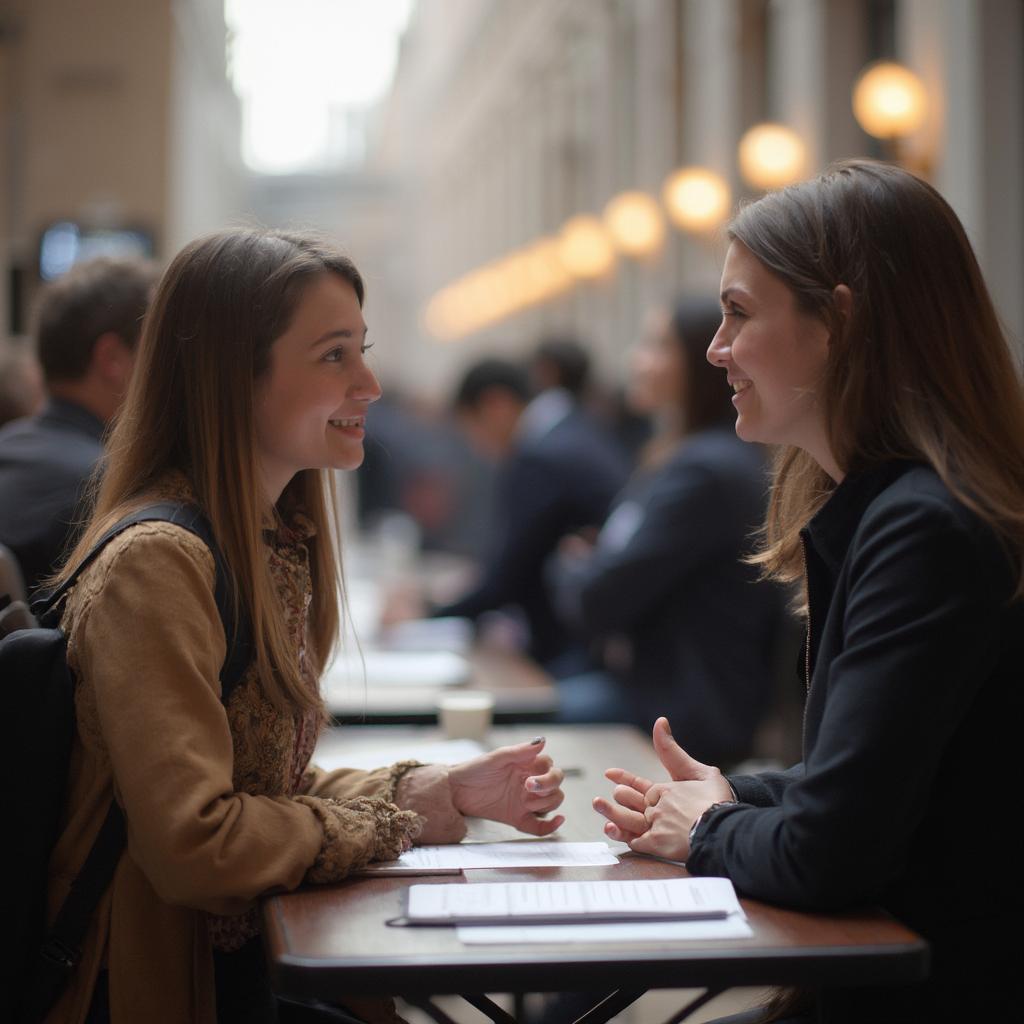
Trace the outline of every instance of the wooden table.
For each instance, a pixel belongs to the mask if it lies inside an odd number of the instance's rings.
[[[433,994],[461,993],[495,1022],[515,1020],[481,995],[487,992],[588,991],[609,993],[601,1005],[582,1019],[588,1024],[606,1022],[650,988],[706,987],[709,991],[685,1011],[734,986],[784,985],[843,986],[909,983],[925,977],[928,948],[922,939],[878,910],[832,915],[803,914],[744,899],[752,938],[706,942],[551,945],[462,946],[452,929],[406,929],[385,927],[384,921],[403,912],[404,891],[412,883],[452,882],[452,877],[350,880],[341,884],[272,897],[264,903],[264,923],[272,980],[277,990],[296,996],[338,1001],[351,994],[391,993],[419,1002]],[[645,737],[626,726],[560,727],[547,729],[548,748],[559,763],[575,772],[566,779],[564,838],[581,841],[601,839],[601,820],[589,806],[593,794],[610,789],[601,772],[615,762],[652,777],[664,777]],[[686,875],[677,865],[629,855],[616,867],[527,870],[537,880],[658,878]],[[464,876],[466,884],[522,878],[521,871],[473,871]],[[391,743],[401,734],[394,730],[351,730],[353,747],[366,747],[378,732]],[[523,739],[524,729],[494,729],[495,744]]]

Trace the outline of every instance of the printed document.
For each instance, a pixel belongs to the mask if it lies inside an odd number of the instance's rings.
[[[500,883],[413,885],[409,890],[407,916],[410,924],[512,925],[519,924],[592,923],[698,920],[724,920],[736,912],[742,913],[731,882],[720,878],[545,882],[529,881]]]

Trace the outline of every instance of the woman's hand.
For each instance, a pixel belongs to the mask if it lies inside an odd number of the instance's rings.
[[[541,817],[559,806],[565,797],[560,788],[564,773],[554,767],[550,757],[541,753],[545,740],[540,737],[531,742],[500,748],[449,768],[448,776],[454,806],[464,815],[475,816],[510,824],[522,831],[541,836],[552,834],[565,820],[561,814],[549,820]]]
[[[602,797],[594,798],[594,809],[610,820],[603,827],[607,837],[626,843],[635,851],[684,861],[689,853],[689,830],[700,814],[714,803],[734,799],[731,788],[718,768],[701,763],[690,757],[673,739],[667,719],[659,717],[653,729],[654,749],[673,782],[656,783],[620,768],[609,769],[604,775],[617,785],[613,791],[614,803]]]

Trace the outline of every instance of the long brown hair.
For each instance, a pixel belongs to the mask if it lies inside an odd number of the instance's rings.
[[[361,275],[350,260],[322,238],[276,231],[240,229],[216,233],[191,243],[177,255],[162,278],[144,325],[131,385],[108,442],[108,455],[89,524],[56,580],[64,579],[108,526],[144,501],[148,491],[172,470],[184,474],[207,517],[232,574],[236,597],[249,612],[259,674],[268,700],[280,710],[320,709],[320,698],[304,684],[289,652],[284,619],[264,555],[262,534],[267,514],[257,473],[254,416],[254,383],[269,368],[271,344],[287,329],[305,287],[324,274],[336,274],[352,286],[361,305],[365,294]],[[298,505],[316,526],[308,545],[311,577],[310,662],[319,674],[337,638],[339,572],[334,534],[333,491],[327,472],[308,469],[296,475],[285,488],[273,513]]]
[[[1024,397],[1016,365],[964,229],[950,206],[933,187],[901,168],[872,161],[853,160],[836,163],[821,177],[772,193],[741,210],[729,228],[728,237],[743,244],[793,291],[798,308],[821,319],[830,329],[829,353],[818,391],[832,453],[845,474],[889,460],[918,460],[930,464],[957,498],[988,522],[1003,542],[1018,574],[1017,596],[1024,595]],[[797,448],[779,450],[760,561],[769,574],[786,581],[803,575],[799,531],[828,498],[835,484],[810,456]],[[852,314],[844,320],[832,292],[841,283],[853,292]]]

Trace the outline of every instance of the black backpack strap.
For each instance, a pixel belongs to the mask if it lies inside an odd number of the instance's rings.
[[[119,520],[101,536],[67,579],[52,592],[42,595],[32,603],[32,610],[41,621],[59,615],[59,606],[84,569],[91,564],[109,542],[130,527],[143,522],[158,521],[170,522],[188,530],[204,541],[213,556],[215,564],[215,600],[226,637],[227,653],[220,672],[222,700],[225,704],[251,661],[253,650],[250,627],[244,609],[236,609],[227,565],[213,535],[209,522],[201,509],[191,503],[168,501],[144,507]]]
[[[124,816],[116,802],[112,801],[100,830],[58,913],[39,951],[33,975],[21,1013],[21,1020],[34,1024],[44,1018],[67,986],[80,960],[82,942],[99,901],[111,882],[126,841]]]
[[[111,882],[126,841],[125,821],[120,807],[112,801],[98,835],[43,943],[23,1012],[23,1020],[34,1021],[43,1018],[66,987],[81,957],[81,946],[96,907]],[[225,706],[251,661],[253,648],[248,618],[244,609],[236,609],[226,563],[215,541],[208,520],[197,506],[179,502],[166,502],[145,507],[120,520],[104,533],[67,580],[52,593],[39,599],[33,606],[39,616],[57,616],[61,602],[84,568],[92,562],[108,542],[134,524],[151,521],[166,521],[185,528],[204,541],[213,555],[216,569],[215,599],[225,634],[227,651],[220,673],[222,702]]]

